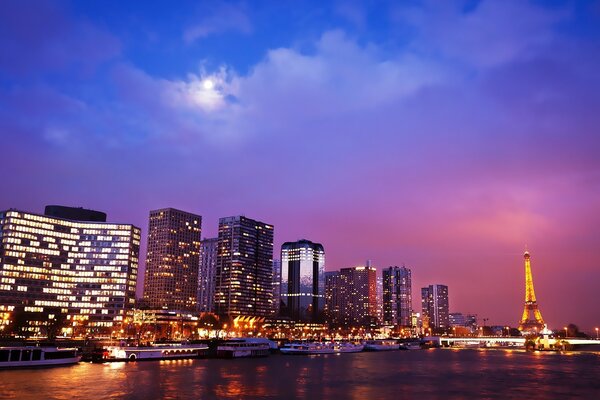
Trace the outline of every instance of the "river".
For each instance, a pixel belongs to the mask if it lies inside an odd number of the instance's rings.
[[[530,353],[514,350],[432,349],[428,350],[383,352],[310,356],[295,356],[273,355],[267,358],[227,360],[208,359],[95,364],[83,363],[72,366],[43,369],[11,370],[0,371],[0,398],[19,399],[210,399],[298,398],[309,399],[362,399],[373,400],[407,398],[529,398],[533,399],[574,398],[600,399],[600,353]]]

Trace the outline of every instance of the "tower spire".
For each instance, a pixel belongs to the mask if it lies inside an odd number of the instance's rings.
[[[519,330],[524,331],[536,331],[538,332],[542,330],[544,326],[544,321],[539,310],[534,290],[529,252],[526,250],[524,254],[525,268],[525,302],[523,314],[519,326]]]

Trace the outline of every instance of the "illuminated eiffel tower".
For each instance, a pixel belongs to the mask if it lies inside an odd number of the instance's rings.
[[[540,332],[543,328],[545,324],[538,306],[535,295],[532,277],[530,259],[530,255],[528,251],[524,252],[525,266],[525,302],[523,314],[519,326],[519,331],[534,332]],[[533,318],[531,318],[531,314],[533,314]]]

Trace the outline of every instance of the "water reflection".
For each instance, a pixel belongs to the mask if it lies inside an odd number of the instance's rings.
[[[48,369],[0,371],[0,398],[19,399],[125,398],[130,399],[169,398],[247,398],[268,397],[272,398],[351,399],[385,399],[425,397],[526,397],[543,398],[559,396],[593,398],[600,392],[600,355],[585,353],[552,354],[548,353],[530,353],[514,350],[442,350],[346,354],[340,356],[294,357],[278,355],[262,359],[242,360],[180,360],[157,362],[86,364]]]

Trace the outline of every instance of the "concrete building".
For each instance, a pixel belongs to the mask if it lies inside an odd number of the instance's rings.
[[[377,319],[376,276],[376,269],[372,267],[361,266],[352,268],[344,268],[337,272],[325,274],[326,315],[330,324],[346,326],[364,326],[376,323]]]
[[[273,308],[273,237],[274,229],[272,225],[242,216],[222,218],[219,221],[217,267],[215,278],[215,296],[214,305],[216,314],[233,316],[244,315],[262,317],[271,316]]]
[[[446,329],[450,327],[449,320],[449,310],[448,287],[445,285],[435,284],[421,289],[422,306],[423,318],[427,318],[429,321],[429,326],[436,329]]]
[[[201,216],[171,208],[150,211],[144,290],[144,299],[149,308],[160,309],[197,311],[198,273],[200,260]]]
[[[59,206],[50,206],[51,216],[10,209],[0,213],[0,330],[18,314],[25,315],[29,325],[23,328],[33,335],[44,335],[50,319],[68,330],[68,334],[83,334],[87,331],[106,332],[122,324],[126,317],[133,314],[139,258],[140,229],[132,225],[106,222],[106,214],[91,210]]]

